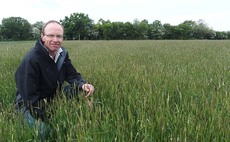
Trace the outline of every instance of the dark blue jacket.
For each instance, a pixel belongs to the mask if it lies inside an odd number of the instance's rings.
[[[51,58],[47,50],[43,45],[39,39],[34,47],[27,53],[15,74],[16,86],[17,90],[16,97],[16,103],[21,102],[26,108],[31,110],[31,112],[35,112],[34,116],[43,118],[44,111],[41,105],[45,98],[48,102],[53,99],[56,93],[56,90],[59,89],[66,80],[68,83],[76,85],[76,89],[80,89],[83,84],[87,82],[82,78],[80,73],[78,73],[72,64],[67,51],[62,47],[63,52],[60,55],[56,64]]]

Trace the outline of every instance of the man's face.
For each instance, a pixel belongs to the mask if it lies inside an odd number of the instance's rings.
[[[41,36],[43,43],[44,41],[44,45],[47,49],[48,47],[49,52],[53,53],[57,52],[60,47],[62,46],[63,38],[63,29],[59,24],[55,23],[51,23],[49,24],[45,27],[44,32]]]

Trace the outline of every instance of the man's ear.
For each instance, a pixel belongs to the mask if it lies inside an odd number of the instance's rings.
[[[44,34],[43,36],[42,32],[40,36],[42,40],[43,41]]]

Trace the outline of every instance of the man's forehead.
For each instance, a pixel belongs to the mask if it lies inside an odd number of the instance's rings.
[[[46,25],[45,29],[50,28],[54,28],[52,27],[58,28],[59,27],[63,29],[63,28],[60,24],[56,23],[50,23]]]
[[[55,30],[62,31],[63,33],[63,27],[60,25],[56,23],[49,23],[45,28],[44,30],[46,31]]]

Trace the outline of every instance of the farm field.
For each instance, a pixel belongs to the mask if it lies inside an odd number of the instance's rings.
[[[163,141],[205,141],[224,142],[230,141],[230,40],[140,40],[120,41],[64,41],[64,46],[69,52],[71,60],[77,69],[87,81],[93,84],[95,87],[93,110],[89,108],[81,93],[79,102],[76,97],[71,100],[65,99],[57,99],[57,102],[53,104],[54,108],[51,123],[52,130],[47,135],[47,141],[122,141],[126,142],[137,141],[151,142],[156,141],[162,142]],[[14,111],[14,106],[15,92],[14,73],[28,50],[34,45],[35,41],[18,42],[0,42],[0,141],[30,141],[37,140],[38,130],[31,130],[23,124],[21,115]]]

